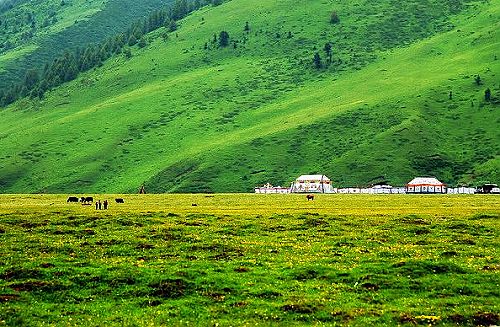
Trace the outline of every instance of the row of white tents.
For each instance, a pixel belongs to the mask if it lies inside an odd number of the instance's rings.
[[[478,189],[470,187],[463,187],[449,188],[437,179],[433,177],[416,177],[405,185],[405,187],[393,187],[389,185],[378,185],[368,188],[334,188],[330,179],[324,175],[302,175],[293,182],[289,188],[280,186],[275,187],[268,183],[264,186],[255,188],[255,193],[262,193],[266,194],[275,193],[330,193],[353,194],[472,194],[477,193]],[[491,187],[488,193],[500,193],[500,189],[493,184],[489,184]]]

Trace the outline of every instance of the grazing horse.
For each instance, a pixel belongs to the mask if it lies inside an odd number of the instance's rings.
[[[314,196],[315,195],[310,194],[306,195],[307,200],[309,201],[310,200],[314,200]]]
[[[78,197],[73,196],[69,196],[71,197],[68,197],[67,201],[68,203],[71,202],[79,202],[79,201]]]
[[[122,198],[116,198],[115,201],[117,203],[124,203],[124,199]]]

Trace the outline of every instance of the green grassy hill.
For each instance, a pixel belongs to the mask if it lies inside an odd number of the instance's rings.
[[[287,184],[299,174],[321,172],[332,178],[336,186],[361,185],[384,181],[397,185],[405,183],[416,175],[434,175],[448,183],[500,182],[499,79],[500,1],[447,1],[443,0],[398,2],[390,1],[309,1],[306,5],[288,1],[256,3],[246,0],[233,0],[216,7],[205,7],[179,22],[179,29],[166,38],[164,29],[150,33],[146,48],[132,48],[132,58],[114,57],[102,66],[51,92],[42,100],[22,100],[0,112],[0,183],[3,192],[135,192],[143,182],[149,192],[224,192],[249,191],[260,183]],[[230,37],[228,47],[218,46],[220,31],[227,31]],[[315,52],[321,56],[322,67],[318,69],[312,64]],[[332,44],[332,61],[328,64],[325,43]],[[336,24],[330,24],[331,11],[336,11],[341,21]],[[491,101],[485,101],[484,94],[488,87],[491,91]]]
[[[49,63],[65,51],[73,51],[89,44],[96,43],[122,32],[130,27],[131,23],[143,18],[153,10],[157,9],[171,2],[170,0],[148,0],[142,1],[120,0],[39,0],[27,1],[19,0],[14,2],[14,6],[8,10],[0,11],[0,88],[6,87],[12,83],[17,83],[23,77],[26,70],[32,68],[43,69],[44,63]]]

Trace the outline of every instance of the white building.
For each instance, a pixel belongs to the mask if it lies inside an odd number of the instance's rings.
[[[273,186],[269,183],[268,183],[264,185],[265,186],[255,188],[255,193],[262,194],[285,194],[290,193],[290,189],[288,188],[283,187],[279,186]]]
[[[291,188],[291,193],[333,193],[334,190],[331,184],[331,180],[324,175],[302,175],[293,182]]]
[[[445,184],[433,177],[416,177],[406,185],[406,193],[432,194],[442,194],[447,193],[447,189]]]
[[[373,194],[391,194],[393,189],[394,188],[390,185],[386,185],[380,184],[379,185],[375,185],[372,187],[368,193]]]
[[[453,188],[448,188],[447,191],[448,194],[474,194],[476,193],[476,189],[472,187],[457,187]]]

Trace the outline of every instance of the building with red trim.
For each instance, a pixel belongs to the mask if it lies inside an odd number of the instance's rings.
[[[447,186],[434,177],[416,177],[406,185],[405,189],[406,193],[427,194],[445,194],[447,191]]]

